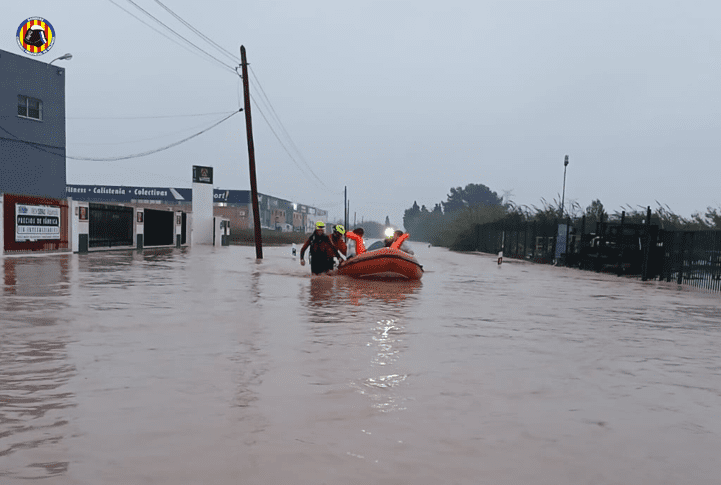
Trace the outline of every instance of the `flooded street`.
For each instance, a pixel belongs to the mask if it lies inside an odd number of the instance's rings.
[[[265,260],[256,261],[253,247],[175,249],[0,258],[0,484],[62,484],[481,484],[718,484],[721,473],[721,296],[681,288],[674,284],[650,282],[510,260],[498,267],[495,255],[459,254],[411,243],[426,272],[420,283],[364,282],[343,277],[313,277],[291,257],[289,247],[264,247]]]

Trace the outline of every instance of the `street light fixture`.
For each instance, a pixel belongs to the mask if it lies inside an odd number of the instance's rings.
[[[57,60],[71,60],[73,56],[72,55],[71,53],[67,53],[55,59],[53,59],[49,64],[48,62],[48,67],[54,62]]]
[[[563,218],[565,211],[565,194],[566,172],[566,167],[568,166],[569,162],[569,156],[565,154],[564,165],[564,170],[563,191],[562,199],[561,212],[561,218]]]

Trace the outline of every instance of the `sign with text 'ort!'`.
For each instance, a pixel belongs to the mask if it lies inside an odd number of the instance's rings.
[[[39,206],[20,204],[16,204],[15,239],[16,242],[41,240],[55,240],[60,239],[60,208],[52,206]]]
[[[193,183],[202,183],[213,184],[213,167],[193,166]]]

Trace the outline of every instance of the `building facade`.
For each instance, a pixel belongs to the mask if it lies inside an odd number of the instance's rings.
[[[60,199],[65,198],[66,174],[65,77],[65,69],[30,58],[0,50],[0,193],[19,194]]]
[[[80,201],[98,203],[125,204],[140,208],[167,210],[177,210],[192,213],[192,188],[148,187],[96,185],[78,185],[68,184],[66,188],[67,197]],[[327,222],[327,211],[306,205],[296,203],[265,194],[258,194],[261,228],[287,232],[312,232],[316,221],[320,220]],[[250,190],[231,190],[213,189],[214,215],[230,219],[231,229],[253,229],[253,216]]]

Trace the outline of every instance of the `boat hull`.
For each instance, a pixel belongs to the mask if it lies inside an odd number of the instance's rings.
[[[389,248],[384,248],[372,251],[368,251],[345,261],[338,267],[337,274],[356,278],[377,279],[387,279],[420,280],[423,274],[423,268],[414,257],[400,250]]]

